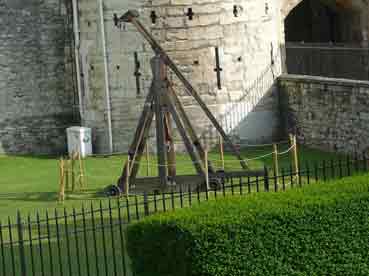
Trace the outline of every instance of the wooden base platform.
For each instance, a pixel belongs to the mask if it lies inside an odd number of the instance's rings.
[[[181,175],[174,178],[175,179],[170,179],[169,183],[166,187],[161,186],[159,177],[149,177],[137,178],[131,182],[131,186],[129,190],[130,194],[142,194],[146,193],[148,194],[161,193],[180,192],[182,189],[182,192],[188,192],[190,189],[192,192],[196,192],[198,188],[202,191],[206,190],[206,182],[205,178],[198,175]],[[209,180],[210,184],[213,188],[218,185],[218,189],[220,184],[228,181],[227,180],[231,178],[238,179],[236,178],[253,177],[264,177],[266,174],[265,170],[261,170],[257,171],[250,171],[228,172],[219,172],[209,175]]]

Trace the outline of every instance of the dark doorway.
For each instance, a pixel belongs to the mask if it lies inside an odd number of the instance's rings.
[[[342,21],[340,12],[337,10],[320,1],[314,0],[305,0],[298,5],[288,16],[285,21],[285,27],[286,41],[291,42],[303,42],[307,43],[328,42],[344,42],[344,37],[342,36],[341,27]]]
[[[292,10],[285,20],[286,52],[286,64],[288,73],[294,74],[363,80],[368,80],[369,72],[369,49],[361,44],[362,38],[360,17],[361,17],[360,11],[347,6],[338,5],[336,0],[304,0]]]

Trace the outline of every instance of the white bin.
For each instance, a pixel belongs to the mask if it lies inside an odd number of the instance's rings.
[[[90,128],[82,127],[74,126],[76,127],[71,127],[67,129],[68,151],[69,155],[71,156],[73,152],[80,152],[82,158],[92,155],[92,132]]]

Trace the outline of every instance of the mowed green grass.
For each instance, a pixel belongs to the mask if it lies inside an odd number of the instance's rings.
[[[18,210],[24,215],[31,213],[33,218],[37,211],[44,215],[46,210],[53,214],[55,207],[59,210],[65,208],[70,212],[74,206],[79,209],[83,204],[88,205],[93,202],[97,207],[98,200],[102,200],[106,206],[107,199],[101,192],[107,186],[111,184],[115,184],[121,173],[126,156],[100,157],[89,158],[85,160],[87,188],[83,190],[72,193],[68,193],[64,203],[57,202],[57,197],[59,181],[59,157],[31,156],[8,156],[2,155],[0,158],[0,169],[1,173],[0,182],[0,221],[6,221],[8,216],[14,218]],[[341,157],[335,154],[309,149],[301,146],[299,149],[299,156],[301,164],[319,162],[323,160],[331,159],[336,160]],[[178,154],[177,159],[177,174],[191,174],[196,172],[191,164],[190,158],[186,155]],[[272,151],[272,147],[260,147],[252,149],[246,149],[242,150],[242,156],[249,159],[264,155]],[[271,155],[262,159],[249,162],[249,166],[253,169],[261,169],[265,165],[271,168],[273,163]],[[225,158],[226,170],[241,170],[240,166],[236,159],[229,153],[225,153]],[[289,168],[291,159],[289,153],[280,157],[279,161],[281,168]],[[157,174],[156,159],[151,155],[149,166],[149,174],[154,177]],[[219,153],[213,152],[209,154],[209,159],[213,161],[214,166],[218,168],[221,166]],[[146,159],[143,157],[139,175],[146,176],[147,174]],[[288,145],[280,146],[280,151],[286,150]]]

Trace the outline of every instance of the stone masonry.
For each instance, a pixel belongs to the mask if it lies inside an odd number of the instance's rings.
[[[149,63],[154,52],[131,25],[114,26],[113,14],[121,15],[130,9],[138,10],[143,23],[168,52],[195,87],[229,134],[248,143],[267,142],[276,139],[279,133],[278,101],[276,79],[281,74],[284,63],[284,19],[302,0],[103,0],[103,11],[104,31],[100,25],[99,0],[77,0],[80,42],[77,46],[81,70],[79,74],[82,82],[81,103],[78,102],[72,33],[72,1],[58,0],[2,0],[0,7],[0,152],[17,153],[50,153],[64,151],[66,147],[65,128],[77,123],[93,129],[93,146],[96,153],[109,152],[108,115],[111,110],[113,152],[126,151],[132,138],[143,103],[151,82],[151,71]],[[185,107],[199,134],[208,138],[214,137],[214,131],[196,103],[187,95],[174,77],[170,75]],[[368,42],[368,6],[364,0],[320,0],[329,4],[359,11],[358,20],[364,44]],[[221,89],[217,84],[215,56],[215,46],[219,49],[221,72]],[[106,36],[107,56],[102,55],[102,31]],[[140,74],[141,92],[137,93],[135,70]],[[108,63],[108,82],[104,77],[104,57]],[[82,105],[81,122],[79,122],[77,106]],[[140,64],[139,69],[135,63],[135,53]],[[107,87],[111,97],[106,97]]]
[[[72,88],[73,82],[71,78],[72,74],[66,72],[71,69],[70,62],[71,58],[67,51],[70,43],[66,38],[66,8],[63,1],[51,0],[44,1],[34,0],[21,1],[17,0],[2,0],[0,4],[0,136],[0,152],[11,153],[49,153],[64,152],[66,148],[66,141],[65,128],[73,123],[74,119],[73,114],[74,97]]]
[[[285,130],[289,132],[296,132],[299,142],[312,147],[325,150],[336,151],[349,154],[368,152],[369,148],[369,141],[367,138],[369,135],[369,81],[355,81],[351,80],[293,75],[282,75],[279,80],[279,85],[281,98],[282,116]]]

